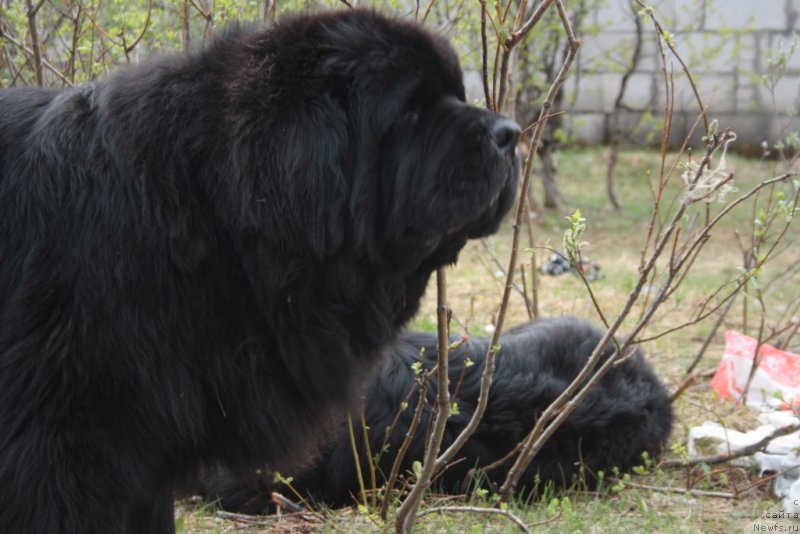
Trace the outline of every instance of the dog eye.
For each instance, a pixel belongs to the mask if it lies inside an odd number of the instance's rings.
[[[423,94],[415,94],[407,101],[401,116],[403,121],[407,121],[412,123],[416,123],[421,115],[427,104]]]
[[[420,110],[416,109],[408,110],[403,113],[401,117],[401,120],[406,123],[412,124],[416,124],[419,120]]]

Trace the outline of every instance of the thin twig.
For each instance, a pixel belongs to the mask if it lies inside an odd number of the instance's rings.
[[[505,517],[515,524],[523,533],[530,534],[530,530],[524,522],[518,517],[507,510],[496,508],[490,508],[466,506],[442,506],[429,508],[422,511],[417,514],[417,518],[434,513],[442,514],[447,513],[468,513],[483,514],[500,515]]]
[[[480,241],[483,246],[484,250],[491,260],[495,268],[506,278],[508,278],[508,274],[505,267],[493,250],[489,243],[488,237],[480,240]],[[514,290],[522,296],[525,297],[525,289],[512,281]],[[495,273],[487,266],[486,266],[492,275]]]
[[[359,457],[358,449],[355,437],[354,427],[352,419],[352,416],[349,412],[347,417],[348,429],[348,435],[350,440],[351,450],[353,457],[356,470],[357,479],[359,486],[361,501],[365,506],[368,503],[366,494],[366,490],[361,467],[361,463]]]
[[[527,215],[526,203],[522,200],[526,195],[531,180],[534,159],[546,125],[547,121],[538,121],[532,137],[524,170],[512,235],[512,244],[505,286],[495,326],[495,330],[487,352],[485,367],[481,380],[480,394],[471,419],[449,448],[441,454],[437,462],[437,470],[443,468],[458,451],[477,428],[486,408],[494,370],[496,353],[499,349],[499,341],[508,307],[511,291],[515,285],[513,279],[516,271],[522,218]],[[570,38],[569,51],[556,79],[548,91],[540,112],[540,117],[546,117],[558,92],[566,80],[568,73],[581,43],[574,38],[568,18],[564,15],[561,23],[566,27],[565,31]],[[562,13],[563,9],[560,0],[554,0]]]
[[[36,15],[43,2],[43,1],[34,7],[33,0],[27,0],[27,16],[31,42],[31,47],[33,55],[35,75],[38,87],[44,86],[43,67],[43,61],[41,43],[39,39],[36,19]]]
[[[144,36],[148,29],[150,25],[152,13],[153,4],[153,0],[148,0],[148,8],[146,18],[140,33],[139,34],[130,45],[124,47],[124,51],[126,56],[137,46]]]
[[[438,333],[437,410],[433,422],[433,428],[430,438],[426,443],[425,456],[421,471],[409,493],[396,512],[395,517],[395,528],[398,533],[406,534],[410,533],[416,517],[416,513],[424,493],[428,488],[435,473],[441,469],[437,458],[450,412],[449,375],[449,337],[448,312],[446,290],[446,269],[442,267],[437,270],[437,315]]]
[[[393,489],[398,476],[400,472],[400,468],[417,431],[420,422],[427,403],[429,382],[426,376],[421,379],[422,381],[419,387],[419,396],[417,399],[417,406],[414,410],[414,415],[403,440],[392,463],[392,467],[387,478],[384,486],[386,490],[380,512],[381,517],[385,522],[389,509],[389,494]]]
[[[522,283],[523,297],[525,305],[529,320],[533,320],[535,316],[533,310],[533,306],[528,294],[528,289],[526,280],[526,276],[524,263],[520,263],[519,267],[520,273],[520,279]]]
[[[697,383],[698,377],[698,373],[688,373],[685,377],[675,390],[670,396],[670,402],[673,403],[688,389]]]
[[[666,460],[659,464],[663,467],[689,467],[703,464],[710,465],[722,463],[739,458],[751,455],[764,449],[776,438],[796,432],[800,429],[800,423],[778,428],[757,442],[736,450],[725,453],[709,456],[695,458],[687,461],[679,460]]]
[[[362,438],[366,455],[370,476],[370,484],[372,501],[370,505],[374,508],[376,506],[377,488],[377,471],[370,444],[367,421],[363,407],[361,408],[360,419],[362,434]],[[355,461],[359,461],[357,457]]]
[[[762,355],[762,348],[764,344],[764,335],[766,323],[765,310],[763,302],[758,299],[761,306],[761,311],[759,319],[759,328],[751,365],[740,399],[741,404],[746,404],[749,392],[756,374],[760,366]]]
[[[422,417],[427,400],[427,392],[429,381],[425,378],[419,387],[419,396],[413,417],[411,423],[392,465],[389,476],[386,481],[385,486],[386,490],[380,511],[380,515],[383,520],[387,517],[390,500],[390,493],[394,488],[402,463],[413,440]]]
[[[734,499],[738,498],[736,494],[729,492],[720,492],[700,490],[690,488],[686,488],[663,486],[657,486],[641,484],[630,482],[624,482],[625,486],[637,489],[641,489],[661,492],[664,493],[669,493],[688,494],[694,496],[712,497],[719,498]],[[615,479],[608,479],[611,481],[615,481]]]
[[[32,57],[34,56],[34,51],[30,49],[10,35],[3,26],[4,25],[0,24],[0,38],[4,39],[26,54]],[[50,71],[64,83],[69,86],[75,85],[57,68],[50,63],[45,58],[41,57],[41,64]]]
[[[663,41],[668,47],[681,66],[688,79],[694,95],[698,103],[702,116],[704,124],[704,129],[707,135],[709,132],[709,126],[705,107],[703,103],[693,77],[687,66],[672,44],[671,39],[668,38],[665,31],[651,9],[640,0],[633,0],[643,8],[647,10],[656,30]]]
[[[610,335],[615,332],[639,295],[649,272],[668,244],[673,233],[687,206],[694,201],[685,197],[657,244],[623,310],[614,322],[589,359],[586,366],[560,397],[546,409],[527,438],[522,452],[515,463],[501,489],[501,499],[510,499],[519,478],[536,453],[596,384],[614,364],[615,358],[609,358],[581,388],[576,394],[575,391],[588,374],[591,367],[610,340]],[[664,297],[671,283],[671,278],[684,267],[685,259],[679,259],[668,272],[667,280],[622,346],[623,351],[627,349],[633,339],[649,322],[656,309],[664,302]],[[720,134],[711,140],[706,154],[695,178],[692,183],[696,183],[700,173],[707,165],[712,153],[723,144],[724,134]],[[787,178],[783,175],[762,182],[747,194],[727,206],[722,212],[727,213],[733,206],[769,184]],[[713,225],[719,220],[720,214],[706,225]]]
[[[500,458],[489,464],[474,468],[468,471],[466,477],[470,479],[480,473],[486,473],[499,467],[509,461],[522,449],[524,442],[521,441],[510,451]]]
[[[554,0],[543,0],[526,23],[522,27],[511,33],[511,34],[502,45],[502,53],[500,59],[500,71],[498,75],[500,86],[494,105],[495,111],[501,111],[504,107],[509,88],[509,67],[511,63],[512,57],[517,45],[526,37],[539,21],[549,7],[553,4]],[[575,40],[570,28],[567,35],[571,47]]]
[[[534,229],[530,214],[530,208],[528,205],[528,196],[526,195],[521,199],[526,205],[523,210],[530,250],[531,274],[531,298],[532,314],[533,318],[539,317],[539,298],[538,289],[539,275],[537,267]]]
[[[622,206],[616,190],[616,167],[621,144],[620,114],[623,109],[627,108],[623,102],[629,81],[632,76],[639,66],[643,42],[643,24],[634,9],[634,5],[631,1],[628,5],[632,10],[635,27],[634,45],[630,60],[626,67],[622,77],[614,103],[611,119],[611,145],[606,175],[607,194],[614,209],[620,210]]]
[[[277,492],[271,492],[271,501],[277,506],[282,509],[288,510],[291,513],[307,513],[308,511],[302,506],[296,503],[290,499]]]
[[[564,421],[586,397],[592,389],[615,364],[619,356],[609,358],[591,375],[594,369],[625,318],[629,315],[658,259],[671,241],[671,237],[675,231],[687,208],[693,201],[685,196],[666,229],[656,244],[652,254],[640,271],[640,275],[624,306],[597,345],[583,368],[559,397],[546,408],[526,438],[522,451],[509,471],[506,479],[500,489],[501,501],[510,502],[520,478],[533,458]],[[618,350],[617,354],[625,354],[631,345],[632,340],[649,322],[656,309],[664,302],[664,296],[670,284],[670,278],[676,272],[670,269],[667,281],[637,323],[633,331]],[[710,139],[706,155],[698,169],[693,183],[696,183],[715,150],[722,145],[723,136],[721,134]]]
[[[198,12],[206,21],[210,21],[213,17],[212,13],[203,9],[195,0],[187,0]],[[188,15],[188,9],[187,11],[187,17]]]
[[[488,46],[486,20],[487,18],[487,9],[486,0],[479,0],[481,7],[481,26],[480,30],[481,34],[482,73],[482,78],[485,101],[487,109],[494,110],[492,99],[488,83]]]
[[[536,25],[553,2],[553,0],[543,0],[541,4],[536,9],[528,20],[520,27],[512,33],[508,41],[507,46],[512,47],[521,41]]]
[[[733,209],[765,188],[779,182],[785,182],[797,173],[789,172],[763,181],[757,184],[749,191],[728,204],[697,233],[695,238],[696,242],[687,248],[689,252],[701,244],[707,237],[710,231]],[[637,342],[642,343],[660,338],[680,329],[703,320],[720,308],[747,283],[772,255],[776,249],[779,238],[768,250],[760,256],[757,262],[750,271],[741,274],[738,278],[734,290],[717,305],[706,313],[698,314],[694,320],[666,330],[656,335],[645,338],[638,338]],[[659,293],[661,297],[671,293],[670,286],[673,279],[669,279]],[[682,271],[685,266],[686,257],[679,260],[680,264],[676,270]],[[781,237],[788,231],[791,221],[787,222],[781,233]],[[674,217],[670,227],[676,223]],[[796,198],[800,198],[799,191]],[[684,213],[682,208],[679,212]]]
[[[800,329],[800,321],[798,321],[793,324],[791,329],[789,333],[786,338],[776,345],[777,347],[783,350],[787,349],[790,345],[791,341],[797,334]]]
[[[216,516],[222,519],[233,521],[255,526],[267,526],[273,524],[274,520],[270,519],[266,519],[262,516],[255,516],[244,514],[229,512],[220,510],[216,512]]]

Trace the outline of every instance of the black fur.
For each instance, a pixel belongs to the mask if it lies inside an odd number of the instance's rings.
[[[522,493],[539,490],[550,481],[560,488],[572,483],[581,463],[585,466],[585,481],[591,486],[598,470],[610,474],[615,466],[623,472],[643,463],[641,452],[647,451],[652,459],[657,457],[669,436],[673,420],[669,396],[639,350],[608,373],[540,451],[520,481]],[[502,335],[488,407],[477,430],[439,480],[438,486],[445,491],[463,492],[472,467],[490,464],[506,455],[529,432],[539,414],[564,390],[584,365],[603,333],[586,322],[562,317],[525,324]],[[437,357],[437,340],[435,334],[407,333],[392,346],[392,356],[369,386],[364,408],[373,455],[388,445],[378,464],[382,485],[409,428],[418,397],[411,397],[408,408],[401,412],[400,405],[414,386],[415,375],[410,366],[421,359],[425,370],[434,367]],[[352,504],[360,492],[347,426],[343,424],[336,439],[325,450],[314,467],[295,477],[292,486],[302,494],[333,506]],[[450,354],[450,385],[459,413],[449,418],[442,447],[448,447],[467,423],[475,409],[489,338],[473,338]],[[206,499],[217,500],[224,509],[257,514],[267,510],[271,490],[291,495],[286,488],[273,482],[272,474],[233,477],[220,471],[204,480]],[[412,462],[422,459],[436,389],[434,380],[428,391],[428,405],[404,461],[401,473],[411,470]],[[510,462],[490,472],[483,482],[497,487],[505,478]],[[354,419],[363,469],[368,472],[357,412]],[[398,412],[402,413],[384,442],[386,431]],[[604,354],[604,360],[614,352],[610,347]],[[475,364],[465,368],[467,358]]]
[[[434,268],[453,262],[468,238],[492,233],[513,201],[518,174],[514,152],[519,128],[508,120],[465,104],[460,67],[449,45],[416,26],[365,11],[353,10],[289,18],[270,29],[232,29],[204,51],[147,62],[95,83],[63,91],[31,88],[0,91],[0,533],[168,533],[174,531],[172,493],[203,464],[245,471],[262,464],[296,468],[306,462],[340,410],[348,407],[364,375],[413,313]]]

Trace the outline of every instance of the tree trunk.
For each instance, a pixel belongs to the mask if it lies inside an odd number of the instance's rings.
[[[544,193],[544,207],[551,209],[561,209],[564,204],[564,199],[558,187],[558,171],[554,155],[556,145],[552,142],[543,141],[539,151],[539,155],[541,163],[541,176]]]
[[[619,211],[622,206],[616,191],[616,169],[623,132],[620,127],[620,115],[623,109],[627,109],[623,102],[628,83],[631,77],[636,70],[641,58],[643,38],[643,28],[641,19],[638,15],[637,4],[632,0],[629,5],[636,30],[634,46],[630,61],[622,77],[614,105],[611,121],[610,135],[611,141],[606,180],[608,198],[614,209]]]
[[[607,194],[609,199],[614,209],[618,211],[621,209],[621,204],[618,197],[616,189],[616,176],[615,171],[618,158],[618,154],[620,150],[620,140],[616,137],[611,144],[607,169],[607,180],[606,178]]]

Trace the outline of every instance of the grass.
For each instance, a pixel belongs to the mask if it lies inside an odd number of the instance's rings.
[[[651,469],[642,476],[633,476],[628,484],[612,489],[609,484],[599,492],[568,491],[558,496],[548,495],[532,503],[516,503],[510,508],[537,532],[739,532],[763,510],[777,502],[766,483],[758,485],[758,474],[742,468],[720,465],[694,469]],[[538,264],[547,259],[550,248],[560,250],[566,215],[579,208],[587,223],[585,255],[600,266],[602,277],[591,285],[604,314],[610,319],[618,313],[636,279],[641,247],[652,211],[651,180],[657,179],[660,155],[646,151],[624,151],[620,156],[617,187],[625,209],[616,213],[605,198],[605,149],[566,150],[559,155],[560,184],[566,200],[564,213],[543,212],[534,230]],[[741,243],[751,231],[754,212],[751,204],[741,206],[715,231],[680,290],[661,308],[647,332],[652,336],[687,321],[697,311],[700,301],[723,282],[736,276],[742,263]],[[453,330],[468,330],[473,335],[487,335],[495,319],[504,279],[482,243],[473,242],[463,251],[458,264],[448,272],[448,299],[454,315]],[[261,518],[262,523],[249,525],[217,517],[211,510],[186,507],[180,514],[179,532],[384,532],[393,525],[382,525],[374,517],[351,509],[326,512],[325,519],[312,523],[292,516]],[[765,297],[767,326],[778,327],[784,312],[800,299],[800,248],[795,233],[786,235],[786,246],[760,274]],[[721,419],[736,429],[754,428],[753,413],[718,403],[710,389],[706,376],[675,401],[676,422],[671,443],[681,445],[690,426]],[[684,372],[710,331],[712,320],[707,320],[644,344],[645,352],[672,391],[684,378]],[[582,282],[573,274],[539,279],[540,311],[544,316],[571,315],[599,320]],[[417,532],[516,532],[514,525],[503,517],[472,514],[432,514],[420,519]],[[722,354],[724,328],[733,328],[754,335],[758,324],[757,305],[751,294],[737,302],[698,367],[704,371],[713,370]],[[736,185],[742,192],[750,189],[757,181],[779,174],[776,164],[729,156],[729,166],[736,172]],[[435,288],[432,283],[412,328],[435,331]],[[488,244],[503,266],[507,261],[511,231],[509,222]],[[528,318],[523,298],[514,293],[506,325],[511,326]],[[451,504],[491,505],[475,497],[446,498],[430,496],[423,507]],[[735,499],[685,495],[682,489],[738,493],[747,486],[753,487]],[[681,171],[675,171],[666,189],[667,202],[682,195]],[[527,248],[522,261],[530,263],[530,252]],[[700,205],[697,214],[702,220],[705,207]],[[661,488],[658,492],[641,486]],[[691,226],[689,217],[682,223]]]

